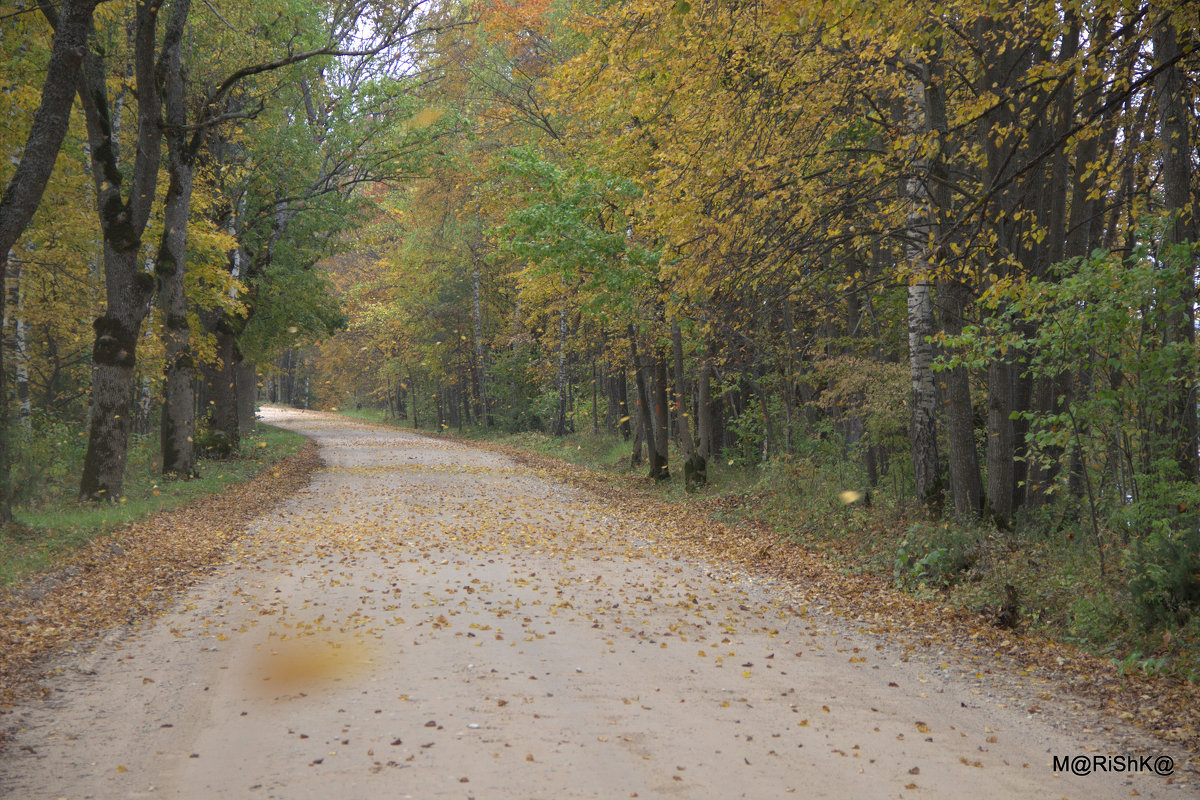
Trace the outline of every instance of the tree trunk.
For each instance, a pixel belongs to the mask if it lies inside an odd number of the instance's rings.
[[[924,156],[916,155],[904,190],[909,204],[905,248],[912,272],[907,291],[907,315],[911,392],[909,435],[917,500],[928,508],[936,510],[940,502],[941,487],[936,428],[936,385],[932,373],[933,348],[928,339],[934,332],[932,295],[933,267],[929,245],[934,226],[928,185],[929,165]],[[928,125],[927,91],[928,77],[925,65],[912,65],[926,75],[921,79],[909,79],[907,115],[910,129],[917,134],[925,133]]]
[[[80,65],[85,54],[97,0],[64,0],[57,15],[48,3],[41,6],[55,32],[40,101],[18,162],[0,200],[0,287],[4,281],[12,248],[28,226],[38,207],[69,125]],[[0,347],[0,526],[11,522],[11,490],[10,473],[12,456],[9,438],[9,392],[5,355]],[[4,317],[6,302],[4,292],[0,290],[0,318]]]
[[[697,426],[698,454],[705,459],[711,458],[714,452],[713,445],[713,416],[711,392],[712,365],[709,359],[705,358],[701,366],[698,379],[697,400],[696,406],[697,412]]]
[[[155,282],[153,276],[141,270],[138,259],[143,234],[156,193],[162,135],[162,111],[156,76],[157,18],[160,4],[144,0],[135,7],[134,57],[138,121],[133,165],[128,180],[128,200],[121,194],[127,179],[117,160],[117,139],[109,111],[107,75],[102,55],[87,53],[80,72],[78,91],[87,122],[91,159],[103,242],[107,310],[94,322],[95,334],[88,441],[80,485],[80,499],[115,500],[122,496],[129,435],[136,349],[141,325],[150,308]],[[175,7],[163,46],[169,46],[170,37],[182,35],[187,3]]]
[[[638,408],[642,437],[646,445],[648,462],[651,466],[651,475],[657,478],[658,456],[651,415],[650,393],[646,384],[645,372],[648,367],[642,363],[638,353],[636,338],[637,334],[634,326],[630,324],[629,329],[632,362],[635,370],[635,382],[637,394],[636,400]],[[633,466],[638,464],[637,458],[640,454],[640,450],[635,447]]]
[[[411,389],[410,393],[412,413],[412,426],[415,431],[419,427],[418,412],[418,403],[419,391],[418,386],[413,377],[410,371],[408,383]]]
[[[17,427],[25,437],[31,432],[31,419],[32,413],[29,380],[28,324],[24,312],[24,291],[21,264],[10,259],[10,266],[5,282],[5,302],[3,306],[3,334],[4,359],[1,363],[11,363],[11,369],[5,376],[5,380],[11,380],[15,395],[17,415]]]
[[[617,433],[617,421],[619,417],[620,405],[615,375],[611,370],[607,361],[601,361],[600,373],[603,389],[606,399],[606,404],[604,426],[607,433],[613,434]]]
[[[556,347],[557,364],[556,379],[556,388],[558,395],[558,402],[551,430],[552,435],[559,437],[565,435],[567,428],[566,420],[568,403],[567,392],[567,371],[566,367],[567,347],[567,312],[565,291],[559,313],[559,335]]]
[[[192,173],[190,164],[186,164],[171,153],[170,180],[164,214],[164,230],[156,268],[158,283],[158,303],[162,321],[165,365],[161,427],[162,471],[164,475],[190,479],[195,473],[195,457],[193,444],[195,432],[193,385],[193,367],[184,283],[186,251],[186,226],[192,188]]]
[[[638,423],[633,426],[634,430],[630,463],[632,469],[641,466],[643,462],[643,457],[642,453],[644,436],[641,421],[641,415],[639,412],[638,419]],[[636,403],[640,408],[640,403]]]
[[[977,449],[975,443],[974,416],[967,369],[959,366],[941,371],[945,402],[944,415],[949,454],[950,487],[956,517],[963,521],[978,518],[982,506],[982,487]],[[961,334],[968,295],[968,289],[958,281],[944,280],[940,282],[938,294],[943,328],[950,336]]]
[[[631,434],[631,413],[628,400],[628,380],[626,372],[622,367],[615,377],[619,410],[619,419],[617,425],[624,440],[629,441]]]
[[[222,318],[215,329],[217,364],[204,368],[209,407],[209,429],[218,441],[214,454],[220,457],[229,457],[236,453],[240,445],[240,430],[238,414],[237,367],[242,358],[236,344],[236,337],[228,321]],[[306,395],[304,405],[308,405]]]
[[[153,277],[137,269],[138,247],[134,247],[117,252],[107,240],[104,245],[109,302],[107,312],[94,321],[95,334],[87,447],[80,483],[80,498],[87,500],[118,500],[122,495],[128,445],[132,417],[137,340],[153,294]]]
[[[163,328],[164,364],[164,393],[161,420],[162,475],[189,478],[195,475],[193,369],[184,280],[186,266],[188,217],[193,189],[193,154],[187,146],[185,93],[181,36],[170,36],[164,47],[164,76],[163,97],[165,113],[169,181],[163,214],[163,229],[155,270],[158,293],[158,302]],[[190,0],[175,0],[184,4],[184,15]]]
[[[472,258],[473,321],[476,355],[476,366],[478,399],[480,412],[479,416],[482,427],[486,431],[489,425],[487,379],[487,372],[484,349],[481,292],[481,277],[480,260],[473,251]]]
[[[691,459],[695,454],[695,446],[690,415],[687,409],[687,401],[690,394],[686,385],[681,331],[678,322],[673,322],[672,327],[672,353],[674,365],[675,391],[675,399],[679,421],[680,443],[684,459]]]
[[[238,416],[238,429],[241,434],[248,434],[253,432],[256,424],[256,407],[258,392],[257,370],[253,363],[243,359],[237,365],[235,372]]]
[[[1164,204],[1171,217],[1165,236],[1166,244],[1176,250],[1169,257],[1176,262],[1168,265],[1183,273],[1178,295],[1164,298],[1165,313],[1163,342],[1164,348],[1182,350],[1171,355],[1171,375],[1182,377],[1171,390],[1157,431],[1162,442],[1163,454],[1173,459],[1178,469],[1178,479],[1192,481],[1197,476],[1197,440],[1195,360],[1195,261],[1186,245],[1197,243],[1197,206],[1192,197],[1192,152],[1189,127],[1196,99],[1184,96],[1184,73],[1177,31],[1172,17],[1165,14],[1153,29],[1154,61],[1162,70],[1156,78]]]
[[[600,379],[595,358],[593,357],[591,362],[592,382],[592,408],[593,434],[599,434],[600,426],[599,420],[598,403],[599,383]]]
[[[654,453],[650,462],[650,476],[657,480],[669,479],[668,457],[669,437],[669,420],[667,391],[668,385],[665,355],[660,353],[654,364],[655,397],[654,395],[655,439]]]
[[[1011,417],[1013,409],[1013,366],[1005,361],[995,360],[988,366],[987,463],[988,482],[987,495],[987,509],[999,526],[1006,527],[1010,521],[1014,510],[1013,482],[1014,478],[1014,434]]]

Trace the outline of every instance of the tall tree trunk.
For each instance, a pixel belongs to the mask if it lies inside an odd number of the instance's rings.
[[[617,431],[617,422],[619,418],[620,404],[615,375],[606,360],[601,362],[601,377],[603,389],[606,399],[605,419],[604,424],[606,432],[614,435]]]
[[[487,380],[487,369],[485,357],[483,337],[483,324],[481,294],[481,269],[479,256],[472,251],[473,324],[476,354],[477,386],[481,425],[486,432],[489,424]]]
[[[410,370],[408,383],[411,388],[410,394],[412,411],[412,426],[415,431],[419,427],[418,412],[418,408],[419,388]]]
[[[638,421],[633,427],[634,429],[630,462],[631,469],[641,466],[643,462],[643,454],[642,454],[644,435],[644,427],[641,421],[642,416],[640,412],[640,402],[634,401],[639,409],[635,409],[638,413]]]
[[[104,245],[107,283],[110,287],[108,309],[93,324],[95,331],[87,448],[80,483],[80,498],[90,500],[115,500],[122,496],[133,405],[137,339],[153,295],[153,277],[138,268],[138,249],[134,247],[118,252],[106,241]]]
[[[256,422],[256,404],[258,393],[256,364],[244,359],[237,364],[236,371],[236,386],[239,432],[244,435],[253,432]]]
[[[107,75],[102,55],[87,53],[80,72],[78,91],[87,121],[89,143],[103,242],[106,310],[94,323],[95,335],[87,449],[80,484],[80,499],[115,500],[122,496],[130,427],[136,350],[142,322],[148,313],[155,286],[154,276],[141,270],[138,258],[143,234],[156,193],[162,135],[162,112],[156,74],[157,18],[162,0],[139,0],[135,9],[134,57],[138,119],[133,168],[129,175],[127,199],[122,193],[127,181],[117,159],[117,139],[109,111]],[[168,25],[168,37],[182,35],[183,23]]]
[[[948,439],[950,487],[956,517],[964,521],[978,518],[982,508],[982,487],[978,455],[975,442],[974,417],[968,374],[964,366],[942,370],[941,375],[944,386],[946,434]],[[953,336],[961,333],[968,294],[967,287],[958,281],[944,280],[940,284],[938,293],[942,325],[947,334]]]
[[[556,347],[557,366],[556,377],[556,388],[558,396],[558,402],[551,430],[553,436],[563,436],[567,431],[566,421],[568,404],[567,389],[567,371],[566,367],[567,349],[567,311],[565,289],[559,312],[559,335]]]
[[[677,321],[672,323],[672,353],[674,365],[675,391],[675,398],[678,410],[679,421],[680,441],[684,458],[691,459],[695,454],[695,447],[690,414],[687,409],[687,402],[690,394],[686,385],[681,331]]]
[[[1192,194],[1192,151],[1189,128],[1197,98],[1184,95],[1184,70],[1179,60],[1182,54],[1174,21],[1168,13],[1157,21],[1152,33],[1155,64],[1163,70],[1156,77],[1157,108],[1160,128],[1159,149],[1162,164],[1163,202],[1171,217],[1165,236],[1166,244],[1178,250],[1170,256],[1178,262],[1170,265],[1183,273],[1178,295],[1165,298],[1163,347],[1183,351],[1172,355],[1171,374],[1181,378],[1170,391],[1158,430],[1164,453],[1175,461],[1180,479],[1191,481],[1197,477],[1197,404],[1195,370],[1195,259],[1186,246],[1197,244],[1198,209]]]
[[[655,387],[654,403],[655,429],[655,441],[654,452],[650,462],[650,476],[657,480],[664,480],[669,478],[668,458],[669,436],[668,384],[665,354],[660,353],[656,359],[653,366]]]
[[[619,416],[617,426],[624,440],[629,441],[631,434],[631,419],[632,413],[629,407],[628,396],[628,379],[625,369],[621,368],[615,377],[619,410]]]
[[[32,413],[29,380],[28,324],[24,312],[24,291],[21,264],[10,258],[4,291],[6,296],[3,315],[3,343],[5,363],[11,363],[11,369],[5,376],[5,380],[11,380],[16,401],[17,427],[24,436],[30,434]]]
[[[185,93],[181,36],[173,35],[168,38],[163,55],[164,75],[163,98],[165,115],[169,181],[163,214],[163,230],[155,270],[159,306],[163,327],[164,365],[164,393],[161,420],[162,475],[189,478],[195,474],[194,434],[195,424],[193,387],[194,379],[184,279],[186,269],[188,217],[194,182],[193,164],[194,156],[187,146]],[[185,20],[190,0],[175,0],[182,8],[183,17],[173,12],[172,22]]]
[[[631,353],[631,359],[634,366],[638,408],[642,437],[646,444],[648,460],[651,466],[651,475],[657,477],[658,456],[651,414],[650,393],[647,386],[645,372],[648,366],[642,363],[638,353],[637,342],[637,333],[633,325],[629,325],[629,330]],[[637,457],[641,454],[635,443],[633,466],[638,464]]]
[[[237,382],[237,367],[242,357],[236,343],[236,335],[228,320],[222,317],[215,327],[217,364],[206,365],[204,370],[206,379],[209,408],[209,425],[211,432],[219,441],[216,455],[226,458],[236,453],[240,445],[240,435]],[[307,406],[307,390],[302,405]]]
[[[712,366],[709,358],[705,357],[701,365],[698,380],[696,409],[697,413],[697,440],[698,454],[705,459],[711,458],[714,452],[713,445],[713,415],[711,393]]]
[[[54,31],[49,58],[39,104],[15,170],[9,180],[0,199],[0,287],[4,282],[12,249],[30,222],[39,205],[69,125],[80,65],[85,55],[97,0],[64,0],[57,12],[49,2],[40,5]],[[11,450],[9,438],[9,390],[5,355],[0,347],[0,526],[11,522]],[[4,292],[0,290],[0,319],[4,316],[7,303]]]
[[[1011,417],[1014,407],[1013,400],[1014,384],[1013,379],[1014,366],[997,358],[988,366],[987,461],[988,484],[987,493],[987,510],[1001,527],[1007,527],[1014,511],[1014,432]]]
[[[915,155],[905,189],[909,206],[905,246],[912,273],[907,290],[907,317],[911,394],[909,436],[917,499],[925,506],[936,510],[940,503],[941,485],[937,444],[936,415],[937,410],[936,385],[933,376],[933,347],[929,340],[934,331],[932,292],[934,267],[929,250],[933,232],[933,212],[929,190],[929,165],[924,155]],[[928,126],[928,73],[925,64],[909,66],[923,74],[920,79],[909,78],[907,116],[910,129],[917,134],[926,133]]]
[[[593,433],[598,435],[600,428],[598,402],[599,384],[600,378],[595,357],[591,359],[592,385],[592,411]]]
[[[156,268],[158,283],[158,303],[163,324],[164,370],[163,405],[161,419],[161,439],[162,471],[164,475],[189,478],[195,474],[195,457],[193,443],[195,432],[193,385],[193,367],[184,283],[186,251],[186,226],[192,188],[192,172],[190,164],[186,164],[171,153],[170,178],[164,215],[164,230]]]
[[[977,121],[977,143],[984,160],[981,177],[988,201],[982,220],[993,232],[993,245],[983,253],[983,268],[1001,278],[1022,278],[1044,272],[1045,260],[1032,229],[1048,222],[1037,217],[1046,193],[1044,159],[1032,164],[1029,160],[1039,155],[1038,144],[1046,139],[1046,123],[1054,117],[1049,105],[1032,122],[1022,119],[1014,103],[997,103]],[[1028,423],[1012,419],[1015,412],[1029,410],[1030,385],[1022,376],[1021,355],[1011,349],[988,364],[986,465],[987,479],[986,507],[999,527],[1008,526],[1025,490],[1017,485],[1024,475],[1025,461],[1018,463]],[[1006,93],[1013,87],[1022,86],[1034,64],[1045,56],[1023,44],[1013,23],[1026,12],[1016,7],[994,6],[991,15],[979,16],[973,30],[982,63],[977,90],[987,93]]]

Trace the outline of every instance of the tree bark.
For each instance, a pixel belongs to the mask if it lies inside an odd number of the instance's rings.
[[[567,346],[567,312],[565,290],[559,312],[559,335],[556,347],[557,368],[556,375],[556,388],[558,396],[558,402],[551,430],[552,435],[559,437],[565,435],[567,431],[567,425],[566,421],[568,401],[567,396],[567,372],[566,368]]]
[[[664,480],[669,478],[668,458],[669,436],[668,387],[666,358],[661,352],[654,362],[654,372],[655,392],[654,396],[655,436],[655,451],[650,462],[650,476],[657,480]]]
[[[487,383],[487,372],[484,349],[483,336],[483,324],[481,294],[481,275],[480,260],[477,254],[472,251],[472,264],[473,320],[476,355],[477,387],[480,412],[479,417],[484,431],[488,429],[489,421]]]
[[[127,199],[122,193],[127,180],[117,161],[116,134],[111,123],[106,73],[102,54],[86,54],[79,76],[78,91],[87,121],[89,144],[103,241],[106,310],[96,321],[88,441],[80,484],[80,499],[115,500],[122,496],[129,435],[136,350],[142,322],[148,313],[154,290],[155,278],[140,268],[138,254],[156,192],[162,135],[161,105],[156,76],[157,18],[162,0],[139,0],[135,10],[134,59],[138,120],[134,162],[129,178]]]
[[[1174,460],[1181,480],[1192,481],[1197,475],[1197,440],[1195,360],[1195,260],[1186,247],[1197,242],[1197,207],[1192,196],[1192,152],[1189,126],[1196,98],[1184,96],[1184,78],[1178,34],[1172,17],[1165,13],[1153,28],[1154,61],[1162,70],[1156,78],[1157,108],[1160,128],[1159,149],[1162,164],[1163,202],[1171,218],[1164,237],[1167,245],[1177,247],[1170,257],[1182,263],[1169,265],[1183,273],[1178,295],[1164,298],[1165,312],[1163,344],[1166,349],[1180,351],[1171,355],[1171,375],[1181,377],[1166,399],[1166,408],[1157,427],[1163,453]]]
[[[208,402],[208,426],[211,434],[218,439],[214,454],[225,459],[236,453],[240,445],[239,409],[237,383],[237,367],[242,357],[236,343],[236,334],[228,320],[221,318],[212,332],[216,337],[217,364],[204,366]],[[303,405],[307,407],[307,396]]]
[[[707,460],[713,455],[713,418],[711,394],[712,365],[710,359],[705,358],[702,363],[698,379],[696,410],[697,410],[697,446],[699,455]]]
[[[945,402],[944,415],[949,454],[950,489],[956,518],[965,521],[977,518],[982,510],[982,487],[978,455],[975,442],[974,415],[967,368],[959,366],[941,371]],[[967,287],[955,280],[944,280],[940,282],[938,295],[943,329],[951,336],[961,334],[968,295]]]
[[[674,365],[675,391],[675,399],[679,421],[680,442],[684,458],[689,459],[695,455],[695,445],[690,414],[687,409],[687,402],[690,394],[687,389],[685,377],[681,329],[676,321],[672,323],[672,353]]]
[[[635,382],[637,394],[637,401],[642,437],[646,445],[647,453],[647,458],[651,466],[651,475],[657,477],[658,456],[651,415],[650,394],[646,382],[645,371],[648,367],[644,365],[639,357],[637,346],[637,334],[634,326],[630,324],[629,329],[631,352],[631,358],[635,372]],[[635,443],[634,460],[632,465],[637,466],[640,452]]]
[[[163,324],[164,370],[163,405],[161,419],[162,474],[186,479],[195,475],[195,457],[193,443],[195,432],[195,413],[193,365],[183,281],[186,233],[185,229],[192,184],[191,167],[172,162],[164,219],[163,242],[159,252],[156,273],[159,281],[158,304]]]
[[[0,199],[0,287],[5,281],[11,250],[27,227],[38,207],[69,126],[79,69],[86,52],[97,0],[64,0],[59,12],[47,1],[40,6],[54,30],[49,60],[38,107],[16,167]],[[0,526],[11,522],[11,449],[9,439],[9,390],[3,348],[0,348]],[[6,302],[5,293],[0,290],[0,318],[4,317]]]
[[[631,419],[632,413],[629,407],[628,396],[628,380],[626,372],[622,367],[614,377],[618,402],[619,414],[617,426],[624,440],[629,441],[631,434]]]
[[[236,386],[239,432],[244,435],[253,432],[256,422],[257,380],[257,373],[255,364],[244,359],[237,364],[236,371]]]
[[[992,362],[988,368],[987,461],[988,484],[987,491],[987,510],[1000,527],[1006,527],[1011,520],[1014,510],[1014,432],[1011,417],[1013,409],[1013,365],[998,359]]]
[[[155,268],[159,309],[163,326],[164,366],[164,391],[160,435],[163,475],[189,479],[196,473],[194,441],[195,429],[194,375],[184,284],[188,218],[194,182],[194,152],[187,144],[185,93],[182,50],[182,30],[190,5],[190,0],[175,0],[163,48],[164,81],[163,96],[169,179],[163,215],[163,230]]]
[[[912,273],[907,290],[907,316],[911,393],[909,435],[917,500],[930,509],[936,509],[940,503],[941,485],[937,444],[936,415],[937,410],[936,389],[932,371],[933,347],[928,340],[934,332],[932,293],[934,267],[929,250],[934,225],[928,185],[929,165],[924,156],[916,155],[905,188],[909,206],[905,246]],[[917,134],[926,133],[928,126],[928,72],[924,64],[910,67],[922,73],[923,78],[909,78],[907,116],[910,129]]]
[[[2,363],[11,364],[3,379],[11,382],[15,394],[17,418],[16,425],[23,436],[31,432],[31,419],[32,413],[29,380],[28,324],[25,318],[24,305],[25,292],[22,280],[21,262],[15,262],[10,258],[4,289],[6,297],[3,306],[3,344],[4,354]]]

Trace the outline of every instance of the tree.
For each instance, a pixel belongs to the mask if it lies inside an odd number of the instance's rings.
[[[188,8],[187,2],[173,4],[160,51],[158,37],[158,17],[164,0],[136,0],[134,13],[131,57],[137,115],[131,169],[127,178],[118,155],[121,145],[115,128],[105,53],[93,49],[84,56],[78,94],[87,119],[89,144],[103,245],[106,309],[94,322],[95,334],[87,449],[80,484],[82,499],[115,500],[122,495],[133,399],[133,378],[140,328],[149,310],[155,287],[154,277],[142,269],[139,259],[143,236],[156,195],[163,130],[160,93],[156,77],[161,56],[175,47],[184,30]]]
[[[11,177],[0,200],[0,285],[4,284],[10,251],[32,219],[40,201],[69,125],[71,108],[75,94],[75,79],[85,55],[94,12],[100,0],[65,0],[60,12],[47,3],[40,4],[41,9],[54,31],[53,42],[39,105],[16,170]],[[0,347],[0,525],[11,521],[9,419],[7,373]],[[4,314],[5,292],[0,290],[0,319]]]

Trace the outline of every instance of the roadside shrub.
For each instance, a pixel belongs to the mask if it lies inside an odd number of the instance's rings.
[[[1151,628],[1166,624],[1186,624],[1191,616],[1200,610],[1200,536],[1194,528],[1180,533],[1160,524],[1155,526],[1148,536],[1134,544],[1131,554],[1129,590],[1144,625]]]
[[[28,433],[16,430],[9,433],[13,456],[12,461],[11,483],[15,504],[25,506],[35,506],[74,487],[81,469],[86,448],[86,437],[82,428],[64,421],[35,420]]]
[[[969,530],[947,524],[935,525],[917,523],[909,527],[907,536],[900,544],[893,563],[893,577],[897,586],[911,588],[923,585],[941,589],[948,588],[959,582],[978,560],[979,546],[974,536]]]

